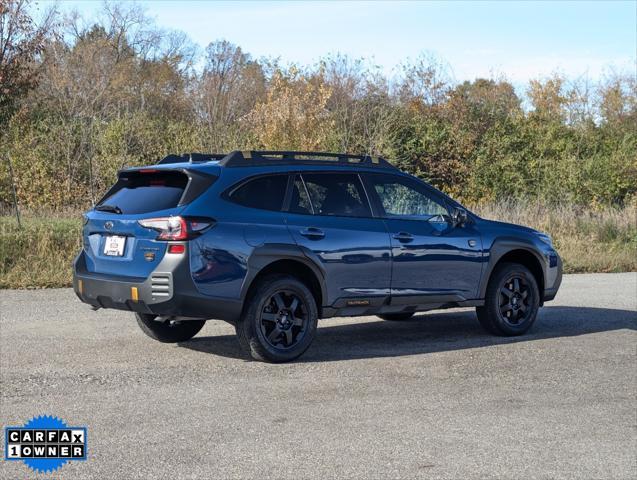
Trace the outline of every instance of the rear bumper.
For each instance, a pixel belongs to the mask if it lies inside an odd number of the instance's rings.
[[[137,277],[128,277],[99,274],[87,271],[85,254],[83,250],[74,261],[73,289],[81,301],[95,307],[116,309],[149,314],[179,316],[236,321],[241,311],[241,302],[214,298],[200,294],[195,287],[189,274],[188,255],[166,255],[153,272],[147,278]]]

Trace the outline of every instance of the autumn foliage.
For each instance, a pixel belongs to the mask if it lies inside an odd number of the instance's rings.
[[[557,75],[514,86],[503,77],[454,82],[444,61],[426,54],[404,64],[390,76],[365,60],[332,55],[311,66],[286,65],[274,59],[256,59],[237,46],[221,39],[202,49],[192,44],[184,33],[160,29],[149,20],[139,6],[127,7],[106,3],[99,20],[50,12],[33,19],[24,0],[0,0],[0,149],[10,156],[15,176],[11,179],[4,158],[0,172],[0,206],[8,207],[13,202],[12,185],[16,187],[19,203],[26,208],[86,207],[99,198],[121,167],[153,163],[168,153],[257,149],[296,149],[378,154],[470,203],[519,200],[594,206],[631,204],[637,193],[637,89],[634,75],[611,71],[601,79],[570,79]]]

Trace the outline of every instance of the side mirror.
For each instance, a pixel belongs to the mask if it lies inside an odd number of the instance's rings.
[[[461,208],[454,208],[451,214],[452,224],[454,228],[459,226],[461,227],[468,223],[469,219],[467,212]]]

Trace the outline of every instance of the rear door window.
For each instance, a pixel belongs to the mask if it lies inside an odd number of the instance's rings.
[[[287,187],[288,175],[283,175],[271,175],[259,177],[250,180],[230,193],[230,200],[241,205],[248,207],[276,211],[281,211]]]
[[[313,212],[312,207],[307,190],[300,175],[296,175],[293,183],[290,204],[288,211],[292,213],[301,214],[312,214]]]
[[[129,172],[122,174],[116,184],[98,206],[112,206],[120,210],[122,214],[140,214],[174,208],[178,206],[188,183],[188,176],[181,172],[171,171],[156,171],[154,172]]]
[[[329,216],[368,217],[372,216],[363,186],[357,174],[337,173],[303,173],[302,177],[309,196],[315,214]]]

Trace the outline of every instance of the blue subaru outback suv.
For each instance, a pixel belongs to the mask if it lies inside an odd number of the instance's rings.
[[[417,311],[454,307],[476,306],[479,322],[493,335],[523,335],[533,323],[542,303],[554,298],[562,280],[561,261],[548,236],[530,228],[482,219],[433,187],[398,170],[382,158],[328,153],[235,151],[228,154],[169,156],[154,166],[121,170],[117,182],[85,217],[83,248],[74,263],[74,290],[80,299],[96,308],[113,308],[134,312],[140,327],[147,335],[162,342],[181,342],[194,337],[208,319],[221,319],[234,323],[240,345],[255,359],[278,362],[293,360],[309,347],[315,335],[319,317],[375,315],[387,320],[407,320]]]

